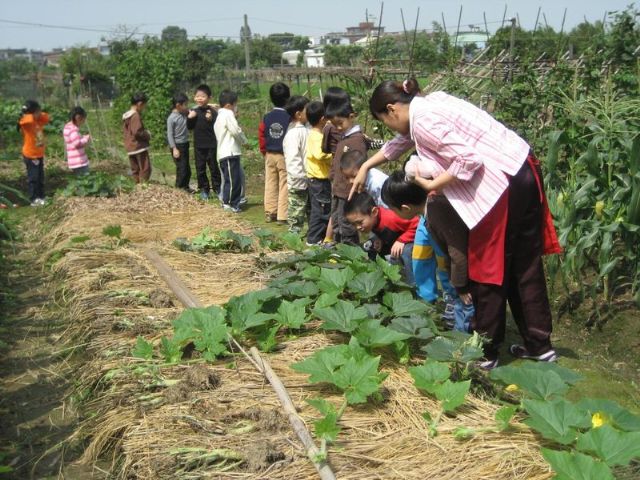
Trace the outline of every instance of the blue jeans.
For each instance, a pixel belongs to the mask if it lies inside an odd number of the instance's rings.
[[[422,217],[417,228],[414,242],[412,260],[413,270],[417,291],[417,295],[421,298],[429,302],[435,302],[439,296],[437,281],[436,276],[440,282],[442,289],[456,299],[457,295],[454,287],[451,286],[447,272],[444,266],[444,255],[436,243],[432,240],[427,228],[427,221],[425,217]]]
[[[454,329],[466,333],[470,333],[471,327],[471,320],[476,312],[472,303],[467,305],[463,303],[459,296],[456,295],[454,298]]]
[[[408,243],[404,245],[402,253],[400,258],[396,258],[390,257],[389,263],[399,265],[401,266],[404,280],[409,286],[415,287],[416,283],[414,275],[413,265],[413,261],[412,257],[414,244],[412,243]]]

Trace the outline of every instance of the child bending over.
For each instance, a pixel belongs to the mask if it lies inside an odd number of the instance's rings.
[[[401,264],[406,283],[414,286],[414,279],[412,265],[412,255],[413,243],[418,222],[418,218],[403,218],[393,211],[384,207],[377,206],[373,198],[366,191],[355,195],[344,205],[344,215],[357,231],[364,233],[374,233],[379,241],[374,243],[374,247],[379,254],[385,256],[391,254],[391,263]]]
[[[342,155],[340,162],[340,170],[351,186],[361,166],[367,159],[367,155],[358,150],[350,150]],[[366,182],[364,190],[372,196],[377,206],[388,208],[382,199],[381,194],[383,186],[389,175],[376,168],[372,168],[368,170]]]

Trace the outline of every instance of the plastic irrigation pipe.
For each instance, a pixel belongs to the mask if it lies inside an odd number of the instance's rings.
[[[277,375],[272,369],[267,360],[263,358],[255,347],[250,348],[251,357],[245,352],[234,338],[229,335],[230,339],[236,344],[252,363],[267,379],[273,387],[288,418],[295,432],[305,448],[307,455],[312,462],[322,480],[336,480],[335,475],[325,460],[317,461],[320,451],[316,446],[305,424],[300,418],[284,385]],[[193,294],[175,272],[162,258],[157,252],[146,247],[143,252],[147,259],[154,265],[161,277],[184,306],[191,308],[204,306],[199,299]]]

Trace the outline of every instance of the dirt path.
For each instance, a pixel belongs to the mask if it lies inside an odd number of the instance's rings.
[[[71,432],[77,417],[69,401],[65,401],[68,390],[73,381],[74,366],[69,359],[71,351],[63,349],[57,342],[66,327],[65,312],[57,307],[53,296],[52,285],[43,273],[43,267],[37,260],[35,245],[27,241],[16,246],[19,253],[13,258],[8,278],[10,301],[5,304],[5,311],[0,320],[0,338],[5,344],[0,356],[0,456],[0,465],[11,467],[13,471],[5,474],[4,478],[24,479],[57,477],[63,464],[73,460],[77,453],[66,448],[56,448]],[[64,477],[72,479],[97,478],[87,469],[74,469]],[[77,356],[72,361],[76,363],[82,359]]]

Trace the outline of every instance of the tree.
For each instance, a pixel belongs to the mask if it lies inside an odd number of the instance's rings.
[[[175,26],[167,26],[162,30],[161,35],[161,40],[164,42],[177,42],[186,43],[188,39],[187,33],[186,29]]]
[[[325,56],[325,65],[330,66],[352,66],[358,62],[362,58],[363,52],[363,48],[357,45],[326,45],[324,50]]]

